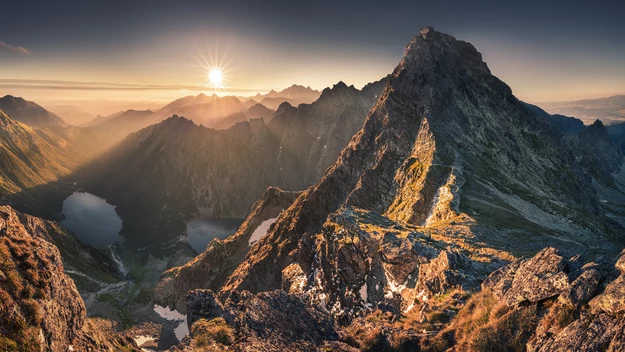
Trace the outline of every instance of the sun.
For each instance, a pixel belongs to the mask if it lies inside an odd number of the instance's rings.
[[[214,88],[222,88],[223,86],[223,81],[224,77],[223,74],[223,70],[219,68],[211,68],[208,74],[208,77],[210,85]]]

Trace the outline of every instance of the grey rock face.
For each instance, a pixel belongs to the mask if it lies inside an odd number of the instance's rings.
[[[445,250],[440,252],[439,256],[428,263],[421,265],[419,271],[416,292],[427,297],[432,297],[438,294],[442,294],[455,287],[460,287],[464,286],[470,288],[475,287],[478,279],[470,277],[472,263],[463,253],[457,250]]]
[[[334,324],[330,315],[308,305],[297,296],[288,294],[283,291],[266,292],[255,295],[248,292],[233,292],[223,305],[212,291],[204,290],[196,290],[190,292],[187,298],[188,323],[190,328],[197,321],[202,318],[209,320],[216,318],[223,318],[230,327],[234,329],[237,339],[233,346],[236,350],[277,351],[295,351],[314,350],[328,341],[336,340],[338,336],[334,329]]]
[[[494,277],[488,280],[484,288],[493,288],[494,292],[496,296],[505,300],[510,305],[516,305],[524,301],[535,302],[559,295],[562,292],[569,286],[569,278],[565,270],[568,270],[566,260],[561,256],[555,248],[546,248],[537,254],[532,258],[519,263],[516,269],[509,268],[502,276],[502,271],[496,272]]]
[[[591,267],[585,270],[571,283],[569,287],[562,292],[559,298],[561,302],[563,302],[575,306],[586,303],[592,298],[602,277],[599,270]]]
[[[625,256],[623,251],[615,265],[615,269],[619,270],[620,274],[616,279],[608,284],[602,294],[596,297],[589,303],[595,313],[604,312],[614,315],[619,315],[625,312]]]

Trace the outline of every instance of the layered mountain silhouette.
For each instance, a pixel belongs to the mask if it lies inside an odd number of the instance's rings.
[[[274,185],[289,190],[302,190],[316,182],[333,162],[354,133],[361,127],[368,111],[383,88],[383,82],[367,86],[362,91],[341,83],[326,89],[315,103],[301,105],[297,108],[285,103],[265,122],[264,117],[242,121],[225,130],[215,130],[200,126],[188,119],[176,116],[132,134],[111,151],[75,175],[88,189],[112,202],[125,220],[124,231],[129,233],[148,223],[155,236],[171,237],[174,229],[183,229],[186,221],[195,216],[212,217],[245,217],[250,207],[267,187]],[[264,109],[255,104],[249,109],[256,113]]]
[[[303,86],[294,85],[280,92],[272,91],[267,94],[248,98],[229,96],[220,97],[215,94],[209,95],[202,93],[195,96],[187,96],[173,101],[157,111],[145,110],[128,110],[107,116],[99,116],[87,125],[106,134],[115,141],[119,141],[131,133],[160,122],[173,115],[183,116],[193,121],[197,124],[216,129],[226,129],[238,122],[247,121],[254,118],[264,118],[267,122],[272,118],[273,112],[283,101],[296,106],[303,103],[311,103],[319,97],[319,92]],[[256,99],[266,103],[259,103]]]
[[[319,182],[301,194],[278,218],[259,242],[252,245],[244,260],[237,266],[221,267],[211,264],[222,242],[211,244],[201,260],[169,273],[160,288],[179,287],[186,277],[194,277],[197,283],[210,272],[209,289],[219,288],[218,298],[236,300],[243,290],[254,293],[281,290],[302,296],[311,304],[347,325],[362,311],[372,307],[408,312],[432,298],[456,289],[466,293],[479,288],[479,283],[498,267],[520,255],[533,254],[550,245],[556,245],[565,252],[613,258],[625,243],[620,233],[623,229],[613,218],[623,218],[602,205],[606,194],[623,195],[623,187],[617,180],[623,157],[608,139],[605,128],[600,122],[575,133],[564,133],[561,125],[538,113],[516,98],[507,85],[492,75],[481,55],[472,45],[426,27],[408,44],[404,57],[391,75],[383,93],[368,115],[367,120]],[[199,292],[186,305],[190,313],[209,316],[221,308],[212,293]],[[163,303],[178,307],[185,299],[176,293],[159,291]],[[244,236],[249,229],[234,236]]]
[[[9,95],[0,98],[0,110],[2,110],[14,119],[27,125],[38,127],[59,126],[66,126],[67,124],[62,118],[33,102],[27,101],[22,98]]]

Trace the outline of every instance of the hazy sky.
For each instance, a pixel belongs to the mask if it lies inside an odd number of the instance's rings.
[[[484,56],[493,73],[510,85],[519,98],[534,102],[597,97],[625,93],[625,1],[414,1],[297,1],[111,1],[21,1],[3,1],[0,11],[0,94],[20,95],[31,100],[81,99],[86,98],[168,100],[184,95],[207,83],[205,68],[206,63],[224,67],[226,84],[232,94],[248,94],[298,83],[321,89],[340,80],[359,87],[392,71],[401,57],[405,45],[423,26],[428,25],[473,43]]]

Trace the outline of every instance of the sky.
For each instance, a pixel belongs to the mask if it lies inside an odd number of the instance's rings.
[[[341,81],[359,88],[390,73],[400,60],[405,46],[421,27],[428,25],[476,45],[494,74],[510,85],[518,98],[532,102],[561,101],[625,94],[625,1],[448,1],[371,1],[365,0],[335,1],[172,1],[151,0],[37,1],[4,1],[0,13],[0,95],[13,94],[35,101],[110,100],[165,101],[211,89],[208,84],[207,67],[218,67],[224,71],[224,94],[248,95],[298,84],[320,89]]]

